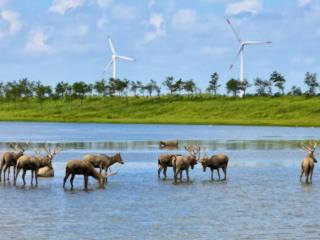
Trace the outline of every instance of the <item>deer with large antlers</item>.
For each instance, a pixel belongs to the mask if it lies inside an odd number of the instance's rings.
[[[173,167],[172,162],[173,156],[180,156],[182,155],[168,154],[161,154],[158,159],[158,178],[160,179],[161,172],[163,172],[164,177],[163,180],[166,180],[167,176],[167,168],[169,167]]]
[[[312,180],[314,165],[317,161],[314,155],[315,150],[317,145],[317,142],[313,141],[310,141],[309,146],[306,146],[301,144],[300,147],[304,150],[308,152],[307,156],[302,160],[301,165],[301,170],[300,181],[302,181],[302,177],[304,174],[306,181],[306,183],[312,183]]]
[[[201,148],[200,146],[194,147],[191,145],[187,145],[189,146],[185,146],[185,150],[190,154],[187,156],[179,156],[173,155],[172,158],[172,162],[174,174],[174,183],[177,183],[178,177],[178,175],[180,175],[179,179],[182,180],[182,171],[186,171],[187,180],[189,183],[189,168],[190,166],[192,170],[194,167],[197,163],[197,162],[200,157],[200,152]]]
[[[63,183],[63,188],[65,188],[65,186],[66,182],[70,175],[71,175],[70,182],[71,186],[71,190],[73,190],[73,183],[75,175],[83,175],[84,177],[84,189],[87,189],[88,185],[88,177],[90,176],[94,178],[98,181],[99,185],[99,188],[104,188],[106,180],[109,177],[117,174],[117,172],[104,175],[95,170],[94,166],[88,161],[78,160],[69,160],[66,166],[66,172]]]
[[[116,153],[115,155],[110,157],[111,156],[105,155],[107,154],[95,155],[91,154],[84,156],[84,161],[88,161],[90,163],[95,167],[93,168],[98,168],[100,169],[100,173],[101,175],[103,168],[105,171],[105,175],[107,175],[107,171],[113,164],[118,163],[123,165],[124,163],[124,161],[123,161],[120,153]],[[107,178],[106,179],[107,181]]]
[[[13,167],[14,169],[14,174],[13,179],[15,176],[15,168],[18,158],[20,158],[28,148],[30,145],[29,141],[28,143],[22,144],[10,144],[10,147],[16,152],[5,152],[2,157],[2,160],[0,170],[0,183],[2,179],[1,173],[2,175],[2,170],[3,172],[4,181],[5,183],[7,179],[9,181],[10,172],[10,168]],[[8,175],[6,180],[6,173],[8,169]]]
[[[211,178],[212,182],[214,180],[213,175],[214,170],[217,170],[219,179],[220,181],[220,173],[219,169],[221,168],[222,169],[224,173],[224,177],[223,180],[226,180],[227,174],[227,168],[229,159],[228,156],[227,156],[223,154],[214,155],[210,157],[207,153],[206,149],[204,149],[205,154],[201,161],[202,166],[203,168],[203,172],[206,172],[206,167],[210,168],[211,172]]]
[[[20,157],[17,161],[16,168],[16,173],[14,181],[14,186],[16,183],[16,181],[20,171],[22,168],[23,172],[22,177],[24,185],[26,184],[25,179],[26,171],[29,170],[31,171],[31,185],[33,185],[33,178],[35,174],[36,186],[38,185],[38,170],[43,167],[47,167],[52,168],[52,161],[55,155],[56,155],[62,150],[58,147],[57,147],[53,149],[49,148],[46,144],[43,144],[40,148],[46,152],[46,156],[29,156],[25,155]]]

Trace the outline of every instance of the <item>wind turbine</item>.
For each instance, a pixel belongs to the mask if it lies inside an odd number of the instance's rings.
[[[233,68],[234,64],[234,63],[240,55],[240,82],[244,82],[244,49],[246,45],[257,45],[266,44],[270,44],[273,42],[269,41],[262,42],[256,41],[243,41],[240,37],[231,23],[229,19],[226,19],[227,22],[230,27],[236,38],[240,44],[240,48],[232,64],[231,64],[229,69],[231,70]],[[240,97],[243,97],[243,93],[241,90]]]
[[[108,68],[112,65],[113,73],[112,75],[113,79],[116,79],[116,62],[121,59],[121,60],[132,61],[137,61],[133,58],[132,58],[124,56],[117,55],[116,53],[111,39],[109,35],[108,38],[108,40],[110,48],[112,53],[112,57],[110,61],[106,66],[104,72],[105,73]]]

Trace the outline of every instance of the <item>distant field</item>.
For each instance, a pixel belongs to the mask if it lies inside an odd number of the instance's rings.
[[[223,97],[215,97],[203,95],[202,96],[186,97],[175,97],[171,96],[146,98],[148,97],[130,97],[127,102],[125,98],[115,97],[100,98],[91,97],[85,99],[81,107],[80,100],[74,100],[71,102],[48,100],[44,101],[42,109],[36,99],[30,99],[26,101],[21,101],[16,103],[16,109],[14,103],[2,101],[0,104],[0,121],[43,121],[66,122],[85,122],[108,123],[154,123],[189,124],[214,124],[237,125],[271,125],[294,126],[320,126],[320,97],[308,98],[304,96],[298,97],[249,97],[244,99]]]

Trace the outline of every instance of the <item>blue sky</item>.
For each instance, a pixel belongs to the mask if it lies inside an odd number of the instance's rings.
[[[263,46],[249,46],[245,52],[245,76],[251,81],[256,77],[268,78],[272,70],[277,70],[286,76],[288,88],[294,85],[303,86],[303,79],[306,71],[317,72],[320,52],[320,0],[196,0],[190,1],[182,0],[10,0],[0,0],[0,81],[9,81],[27,77],[33,80],[40,80],[48,84],[54,84],[60,81],[80,81],[93,82],[103,77],[102,71],[112,55],[107,42],[107,34],[112,37],[116,49],[119,54],[136,58],[136,62],[118,62],[118,77],[147,82],[151,79],[162,82],[166,76],[172,75],[177,78],[194,79],[201,88],[206,87],[212,73],[216,71],[220,74],[222,84],[232,77],[239,78],[239,61],[237,61],[234,69],[229,71],[228,67],[233,61],[239,46],[225,20],[226,17],[230,18],[242,38],[246,40],[270,40],[274,44]],[[111,78],[111,68],[104,77]]]

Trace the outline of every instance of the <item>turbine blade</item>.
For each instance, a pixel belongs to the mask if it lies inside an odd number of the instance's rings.
[[[237,59],[241,53],[242,50],[243,52],[244,47],[243,49],[243,45],[242,44],[237,54],[229,68],[230,71],[234,66],[234,64]]]
[[[240,43],[242,42],[242,41],[239,35],[236,31],[231,22],[229,19],[226,19],[227,22],[235,36]]]
[[[273,42],[269,41],[262,42],[256,41],[246,41],[242,43],[245,45],[257,45],[266,44],[270,44]]]
[[[123,60],[132,61],[137,61],[133,58],[122,56],[117,56],[115,57]]]
[[[109,35],[108,37],[109,45],[111,50],[113,54],[115,54],[115,50],[111,39]]]
[[[113,61],[112,59],[106,66],[104,69],[103,73],[107,72],[105,71],[108,70],[108,68],[112,65]]]

